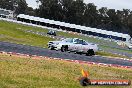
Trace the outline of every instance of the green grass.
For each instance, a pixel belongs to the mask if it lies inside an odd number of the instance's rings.
[[[117,51],[121,52],[125,52],[131,54],[132,52],[132,50],[127,50],[121,49],[113,48],[111,49]],[[103,49],[104,50],[108,50],[112,48],[104,45],[103,45],[99,47]]]
[[[126,69],[107,67],[103,67],[94,65],[78,64],[70,62],[53,60],[43,59],[32,57],[30,58],[26,57],[22,57],[13,55],[11,56],[8,54],[0,54],[0,88],[83,88],[79,83],[78,78],[82,76],[81,75],[80,68],[82,68],[89,71],[90,75],[90,79],[128,79],[132,81],[132,70],[130,69]],[[132,88],[132,84],[131,86],[95,86],[85,87],[88,88]]]
[[[114,54],[107,52],[102,51],[98,51],[97,53],[96,51],[96,55],[104,56],[114,58],[114,57],[117,58],[123,58],[132,59],[130,58],[129,57],[116,54]]]
[[[44,36],[42,36],[30,33],[26,33],[26,32],[22,30],[43,30],[40,28],[32,27],[19,24],[8,22],[4,21],[0,21],[0,41],[6,41],[20,44],[33,45],[33,46],[46,47],[46,45],[48,42],[49,41],[54,40],[54,39]],[[44,28],[43,31],[46,31]]]

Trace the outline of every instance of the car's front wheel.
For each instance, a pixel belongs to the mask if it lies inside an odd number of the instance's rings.
[[[61,50],[63,52],[69,51],[68,50],[68,46],[66,45],[62,45]]]
[[[54,50],[54,48],[50,46],[48,46],[48,49],[53,50]]]

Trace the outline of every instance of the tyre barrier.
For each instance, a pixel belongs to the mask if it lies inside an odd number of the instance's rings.
[[[50,59],[63,61],[72,62],[80,64],[83,64],[94,65],[106,67],[112,67],[121,68],[132,69],[132,66],[125,66],[114,64],[110,64],[100,63],[87,61],[79,60],[63,59],[61,58],[56,58],[44,56],[31,55],[18,53],[14,52],[10,52],[0,51],[1,54],[5,54],[16,55],[30,57],[34,57],[39,58]],[[131,62],[132,60],[128,60]]]

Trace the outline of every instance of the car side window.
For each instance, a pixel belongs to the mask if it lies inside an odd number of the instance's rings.
[[[83,45],[88,45],[86,41],[83,41]]]
[[[78,44],[83,44],[83,40],[79,40]]]
[[[83,44],[83,40],[77,39],[74,41],[76,44]]]
[[[79,44],[79,39],[75,39],[74,42],[75,44]]]

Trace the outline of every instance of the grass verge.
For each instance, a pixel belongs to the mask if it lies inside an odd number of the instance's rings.
[[[130,58],[126,56],[115,54],[110,53],[108,52],[98,51],[97,53],[96,51],[96,55],[104,56],[114,58],[123,58],[130,59],[131,61],[132,58]]]
[[[31,58],[27,57],[18,56],[14,55],[4,54],[0,54],[0,88],[83,88],[79,83],[77,79],[80,77],[81,77],[80,68],[84,68],[84,69],[89,71],[90,75],[90,79],[128,79],[132,81],[132,70],[130,69],[116,68],[108,67],[104,67],[93,65],[79,64],[70,62],[62,61],[47,59],[32,57]],[[132,85],[128,86],[89,86],[85,88],[132,88]]]

